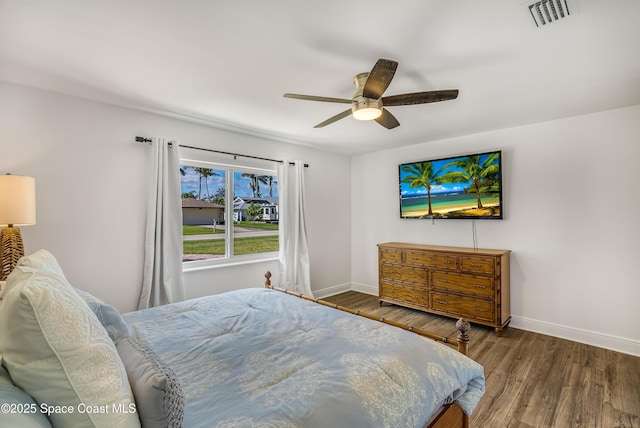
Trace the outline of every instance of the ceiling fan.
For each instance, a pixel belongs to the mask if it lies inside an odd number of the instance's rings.
[[[408,93],[382,97],[392,80],[398,65],[396,61],[385,59],[379,59],[370,72],[358,73],[354,78],[354,83],[356,87],[356,91],[352,99],[348,99],[285,93],[283,97],[296,99],[347,104],[351,104],[351,108],[340,113],[318,124],[314,128],[323,127],[350,115],[359,120],[374,120],[387,129],[392,129],[400,125],[398,120],[384,107],[421,104],[450,100],[458,97],[458,89]]]

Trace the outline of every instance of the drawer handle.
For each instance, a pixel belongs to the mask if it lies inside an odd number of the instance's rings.
[[[472,263],[471,266],[474,267],[479,267],[482,265],[477,263]]]
[[[452,262],[448,260],[444,260],[443,263],[445,264],[449,264]]]
[[[423,297],[421,296],[414,295],[413,298],[418,299],[423,299]]]
[[[438,278],[437,281],[440,282],[444,283],[448,283],[448,282],[447,280]]]
[[[486,287],[487,286],[477,284],[473,284],[473,287],[478,288],[485,289]]]
[[[447,305],[448,303],[448,302],[437,300],[436,302],[443,305]]]
[[[485,309],[484,309],[477,307],[472,308],[476,311],[485,312],[489,312]]]

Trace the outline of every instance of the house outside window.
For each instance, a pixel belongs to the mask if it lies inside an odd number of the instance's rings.
[[[279,248],[278,201],[277,177],[275,171],[270,170],[187,160],[182,160],[180,168],[183,221],[183,264],[185,268],[205,265],[230,263],[249,260],[267,259],[277,257]]]
[[[237,222],[238,219],[249,220],[247,212],[251,205],[258,206],[261,210],[262,214],[261,215],[260,220],[268,223],[277,223],[279,219],[278,214],[278,197],[260,197],[256,198],[252,197],[243,197],[239,196],[234,199],[234,218]]]

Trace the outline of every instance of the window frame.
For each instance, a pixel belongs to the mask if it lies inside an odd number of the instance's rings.
[[[180,166],[187,166],[209,168],[216,170],[223,170],[225,174],[225,208],[224,212],[225,226],[225,256],[208,259],[182,262],[183,272],[225,266],[270,261],[279,259],[279,251],[265,252],[241,255],[234,255],[234,227],[228,227],[230,218],[232,226],[234,223],[234,172],[277,176],[277,170],[263,167],[257,167],[240,164],[235,164],[180,157],[179,162]],[[280,236],[280,228],[278,228],[278,236]]]

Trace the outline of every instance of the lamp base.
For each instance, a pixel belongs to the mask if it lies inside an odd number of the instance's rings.
[[[19,228],[14,227],[10,225],[2,230],[0,233],[1,259],[0,281],[6,281],[7,276],[12,272],[20,258],[24,256],[24,246]]]

